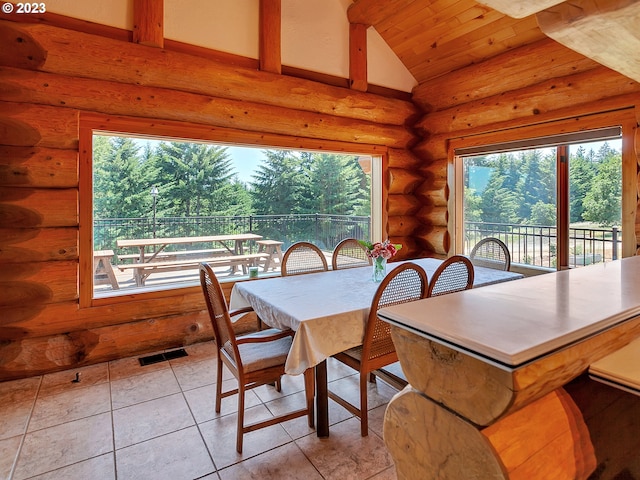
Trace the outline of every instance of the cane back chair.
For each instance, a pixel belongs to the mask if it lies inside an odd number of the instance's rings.
[[[281,275],[286,276],[327,271],[328,267],[327,261],[322,251],[315,245],[309,242],[300,241],[293,244],[285,251],[282,262],[281,269]]]
[[[379,369],[399,361],[390,333],[390,325],[377,317],[377,312],[382,308],[425,298],[427,290],[428,281],[426,272],[418,265],[408,262],[393,269],[382,281],[376,292],[372,301],[366,326],[362,345],[334,355],[333,357],[359,372],[359,385],[360,403],[359,407],[354,405],[330,390],[328,394],[330,398],[345,408],[350,412],[361,419],[361,436],[368,436],[368,409],[367,390],[368,380],[376,381],[371,372],[388,381],[388,376],[380,373]],[[402,387],[405,382],[400,382]]]
[[[310,427],[314,427],[314,410],[313,401],[315,392],[313,370],[309,369],[304,373],[305,381],[306,407],[259,422],[247,425],[244,424],[245,391],[266,384],[274,384],[280,392],[280,377],[285,374],[284,365],[292,343],[293,331],[289,330],[269,329],[236,337],[232,327],[231,316],[252,311],[250,307],[229,312],[221,287],[211,267],[205,263],[199,265],[200,280],[214,332],[217,351],[217,371],[215,405],[216,414],[221,411],[221,399],[238,393],[238,410],[236,448],[238,454],[242,452],[244,434],[259,429],[306,415]],[[223,374],[223,364],[227,367],[238,381],[238,388],[222,392]]]

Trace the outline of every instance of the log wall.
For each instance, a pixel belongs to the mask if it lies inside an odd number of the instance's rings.
[[[525,134],[537,130],[533,136],[563,133],[558,130],[557,122],[564,122],[563,129],[595,128],[588,119],[592,115],[606,113],[614,117],[624,110],[625,147],[622,152],[626,178],[633,178],[634,185],[624,184],[623,213],[628,216],[635,215],[636,232],[640,232],[640,216],[636,215],[640,180],[639,168],[640,148],[637,129],[640,107],[640,84],[590,60],[549,39],[545,39],[534,44],[519,48],[479,64],[470,66],[418,86],[413,93],[413,99],[426,113],[415,126],[422,140],[410,150],[421,162],[421,171],[433,173],[434,183],[426,182],[418,189],[426,207],[422,213],[431,219],[431,226],[415,235],[418,242],[429,246],[438,254],[452,253],[453,247],[447,222],[448,217],[439,210],[449,205],[449,190],[442,180],[446,178],[446,170],[453,157],[450,147],[452,142],[471,139],[475,136],[493,134],[493,143],[518,138],[527,138]],[[638,246],[633,234],[624,238],[623,247],[627,254],[633,254]]]
[[[411,102],[256,70],[182,52],[166,50],[49,25],[0,21],[0,182],[0,380],[19,378],[183,345],[213,338],[201,291],[195,287],[166,292],[119,297],[81,306],[82,271],[90,262],[91,246],[80,244],[79,226],[83,196],[79,174],[79,138],[82,119],[89,117],[108,126],[111,117],[138,127],[141,121],[176,136],[195,132],[204,139],[260,145],[382,154],[390,150],[386,187],[394,206],[387,216],[389,237],[404,244],[403,256],[417,256],[427,253],[413,235],[425,226],[423,207],[413,193],[424,180],[414,157],[406,150],[416,139],[405,125],[420,112]],[[239,330],[252,328],[255,320],[248,318]],[[223,284],[227,296],[232,285]]]

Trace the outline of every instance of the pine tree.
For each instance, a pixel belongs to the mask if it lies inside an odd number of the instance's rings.
[[[108,137],[94,136],[94,198],[94,217],[99,218],[126,218],[146,216],[149,204],[147,185],[139,152],[140,148],[131,138],[123,137]]]
[[[303,165],[303,159],[291,152],[283,150],[263,150],[265,158],[253,176],[251,193],[256,214],[263,215],[275,214],[273,215],[289,214],[310,213],[306,204],[309,197],[309,175],[307,170]]]

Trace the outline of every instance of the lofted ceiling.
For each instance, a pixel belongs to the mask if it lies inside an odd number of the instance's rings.
[[[374,27],[420,84],[466,66],[483,61],[520,46],[531,44],[548,36],[583,55],[640,82],[640,62],[635,54],[640,46],[640,2],[636,0],[531,0],[394,0],[357,0],[348,8],[348,17],[351,24],[362,24]]]

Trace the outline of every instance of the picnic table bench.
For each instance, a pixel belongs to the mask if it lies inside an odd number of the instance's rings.
[[[269,255],[265,253],[244,254],[244,243],[263,239],[261,235],[247,233],[243,234],[216,235],[208,236],[137,239],[123,239],[116,242],[118,248],[138,248],[138,254],[118,256],[122,259],[133,259],[134,263],[124,263],[116,266],[121,271],[131,270],[137,286],[143,286],[149,274],[198,268],[199,263],[206,262],[216,266],[229,266],[233,273],[237,267],[241,267],[245,273],[248,266],[257,266],[261,260],[265,262]],[[221,248],[198,250],[184,250],[173,252],[165,250],[168,246],[192,244],[200,244],[205,243],[218,244]],[[153,251],[146,252],[146,249],[153,247]]]
[[[122,264],[116,267],[122,271],[131,270],[137,286],[144,286],[146,278],[152,273],[156,273],[176,271],[198,268],[200,263],[207,263],[214,267],[218,266],[241,267],[244,269],[249,266],[257,266],[262,261],[268,257],[268,254],[263,253],[247,254],[224,256],[219,256],[178,260],[168,261],[155,261],[142,263]]]

